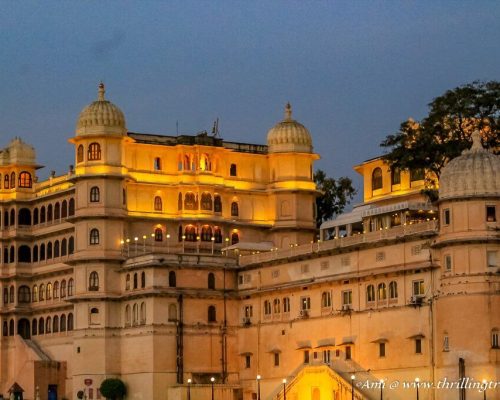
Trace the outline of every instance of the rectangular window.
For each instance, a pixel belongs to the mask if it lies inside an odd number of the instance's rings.
[[[443,221],[444,225],[449,225],[451,221],[450,209],[444,209],[443,212]]]
[[[251,305],[246,305],[244,308],[244,313],[246,318],[251,318],[253,315],[253,306]]]
[[[386,347],[384,342],[380,343],[379,344],[379,357],[385,357],[385,347]]]
[[[280,270],[273,270],[272,273],[272,278],[278,278],[280,274]]]
[[[277,367],[280,365],[280,354],[276,352],[274,354],[274,366]]]
[[[323,362],[329,364],[331,360],[331,351],[329,350],[324,350],[323,353]]]
[[[498,266],[497,259],[497,251],[487,251],[487,266],[492,268],[496,268]]]
[[[301,310],[310,310],[310,297],[302,297],[301,300]]]
[[[250,355],[246,355],[245,358],[245,368],[251,368],[251,357]]]
[[[415,339],[415,353],[417,354],[421,354],[422,352],[422,340],[420,338],[416,338],[418,339]]]
[[[304,364],[309,364],[310,360],[310,355],[309,350],[305,350],[304,353]]]
[[[342,292],[342,305],[348,306],[352,305],[352,290],[347,290]]]
[[[494,330],[492,332],[491,342],[492,348],[496,348],[495,349],[499,348],[499,335],[498,331]]]
[[[157,171],[161,170],[161,159],[158,157],[157,156],[154,160],[154,170]]]
[[[416,296],[420,296],[424,295],[425,291],[424,290],[424,281],[422,280],[415,280],[417,281],[413,281],[412,285],[413,295]]]
[[[494,206],[486,206],[486,221],[489,222],[496,222],[496,207]]]
[[[320,264],[320,266],[321,270],[325,270],[329,269],[329,262],[327,261],[322,261]]]
[[[452,269],[452,260],[451,255],[445,255],[445,270],[446,272],[450,272]]]
[[[350,346],[346,346],[345,351],[345,359],[347,360],[351,360],[351,348]]]

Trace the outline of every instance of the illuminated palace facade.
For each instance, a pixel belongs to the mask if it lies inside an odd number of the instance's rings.
[[[409,399],[416,389],[388,388],[388,382],[456,380],[465,376],[477,381],[499,381],[500,292],[498,215],[500,191],[499,158],[481,147],[479,134],[475,134],[472,148],[445,166],[440,181],[440,201],[431,205],[421,193],[425,180],[425,171],[390,171],[381,159],[368,160],[355,168],[364,178],[364,202],[321,227],[318,241],[314,222],[317,191],[312,178],[314,155],[309,130],[292,118],[291,106],[287,105],[284,119],[269,131],[266,145],[230,142],[209,134],[169,136],[128,132],[123,111],[105,99],[103,84],[99,85],[98,98],[80,112],[74,137],[75,163],[65,175],[37,181],[35,149],[16,138],[0,153],[1,291],[0,392],[6,396],[15,383],[24,389],[24,399],[74,399],[81,390],[87,399],[101,399],[98,389],[104,378],[119,377],[125,382],[131,399],[253,399],[288,399],[337,400],[355,399],[386,399]],[[420,388],[420,399],[457,399],[460,389],[433,390]],[[482,399],[480,391],[467,389],[467,399]]]

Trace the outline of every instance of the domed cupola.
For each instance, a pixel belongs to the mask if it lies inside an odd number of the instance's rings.
[[[472,135],[473,144],[470,149],[463,151],[461,155],[451,160],[442,170],[439,183],[439,196],[440,200],[469,197],[481,197],[498,196],[500,191],[500,157],[483,148],[479,132],[475,131]]]
[[[287,103],[285,110],[285,116],[284,120],[280,122],[270,129],[267,136],[267,145],[268,143],[270,153],[289,152],[293,152],[312,153],[312,141],[310,133],[304,125],[292,119],[292,111],[290,103]]]
[[[123,112],[116,105],[105,99],[105,88],[103,83],[101,82],[98,89],[98,99],[85,107],[81,112],[77,121],[76,134],[81,136],[86,135],[115,134],[124,135],[127,131],[125,118]]]

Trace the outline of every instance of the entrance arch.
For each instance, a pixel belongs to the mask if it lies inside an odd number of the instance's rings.
[[[31,335],[30,324],[29,320],[25,318],[23,318],[18,321],[17,333],[24,339],[30,339]]]

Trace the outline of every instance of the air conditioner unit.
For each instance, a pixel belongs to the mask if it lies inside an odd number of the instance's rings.
[[[410,302],[411,304],[420,305],[421,305],[423,301],[423,297],[419,295],[413,295],[412,297],[411,295]]]
[[[343,304],[342,307],[342,311],[347,311],[351,310],[351,305],[347,304]]]
[[[309,311],[304,309],[305,310],[300,310],[300,317],[303,318],[307,318],[309,315]]]
[[[249,325],[251,324],[251,320],[250,317],[243,317],[243,325]]]

